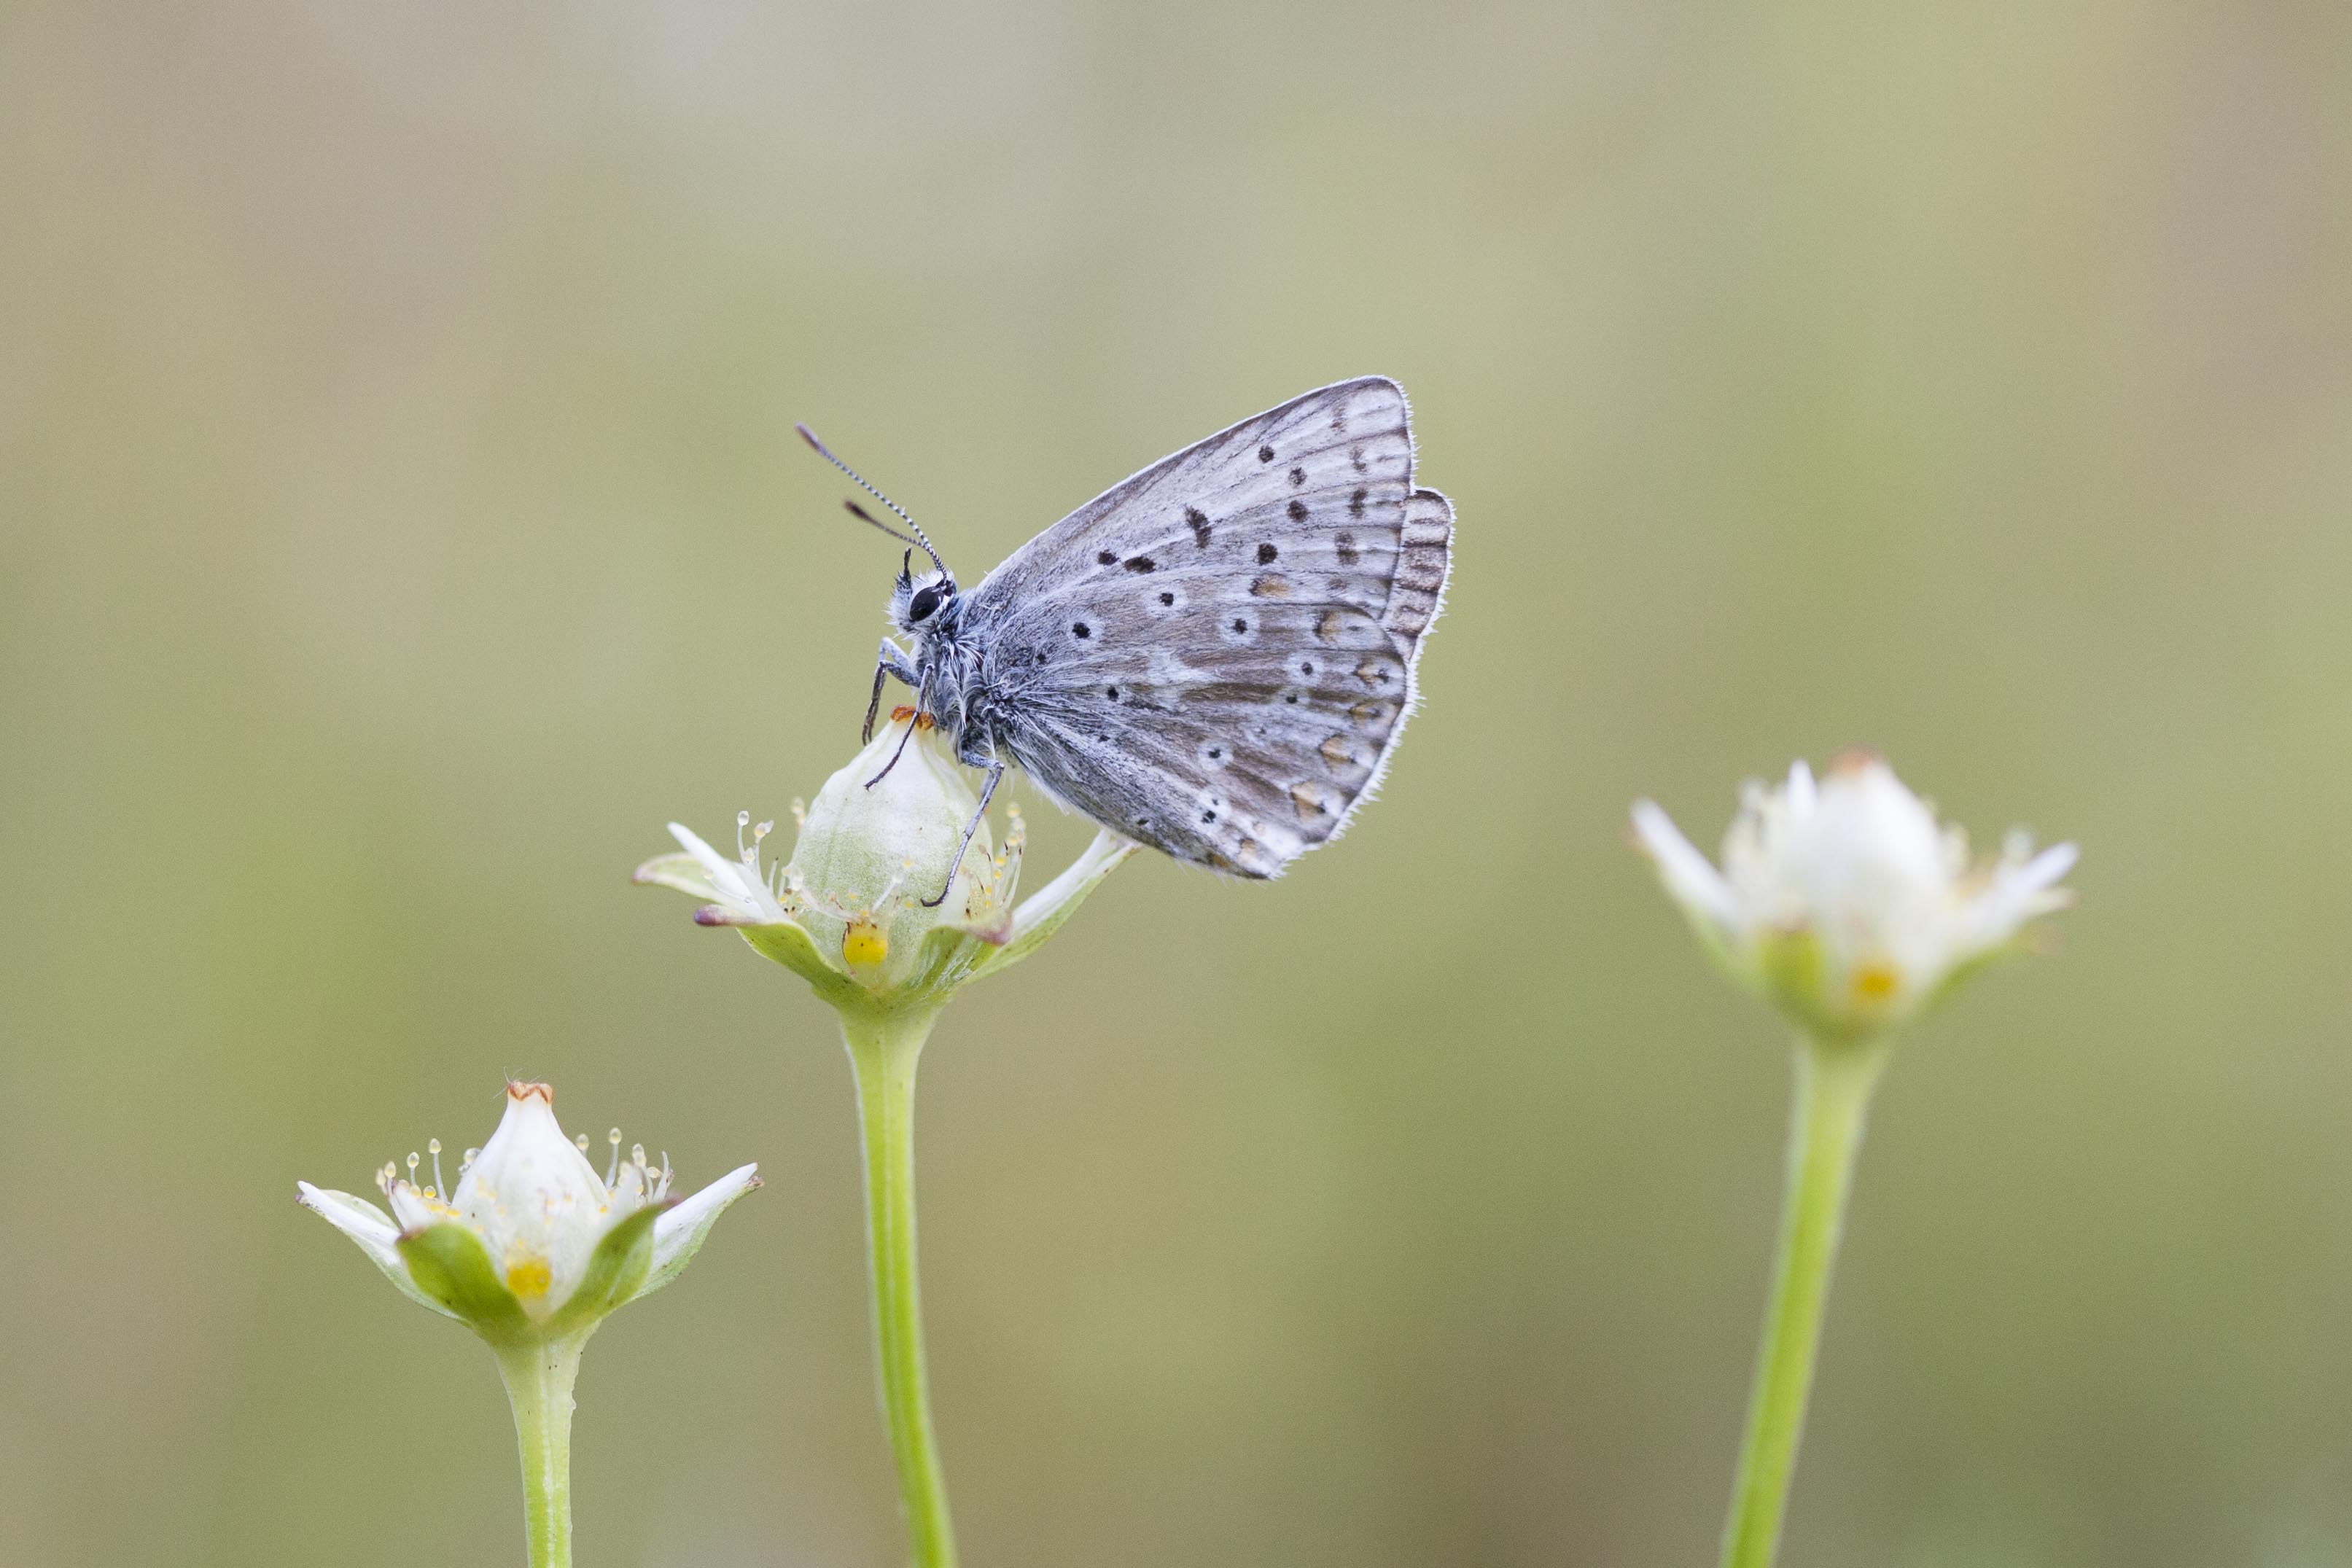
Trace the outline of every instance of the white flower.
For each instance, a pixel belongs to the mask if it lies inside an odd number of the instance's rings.
[[[1838,759],[1819,785],[1801,760],[1777,790],[1751,781],[1724,842],[1721,870],[1709,863],[1653,801],[1641,800],[1632,809],[1635,837],[1700,935],[1733,972],[1824,1039],[1857,1038],[1912,1019],[1982,961],[2011,949],[2027,922],[2071,904],[2072,893],[2056,885],[2077,859],[2071,842],[2033,853],[2025,834],[2012,831],[1999,860],[1971,867],[1964,830],[1945,824],[1875,755],[1851,752]]]
[[[503,1119],[488,1144],[465,1157],[454,1191],[443,1182],[438,1139],[430,1143],[430,1181],[416,1153],[376,1173],[392,1213],[349,1194],[299,1183],[299,1198],[355,1241],[396,1285],[416,1301],[500,1341],[551,1337],[585,1329],[616,1307],[665,1285],[685,1267],[722,1210],[759,1184],[755,1166],[745,1165],[681,1203],[669,1197],[672,1176],[667,1154],[656,1167],[639,1145],[623,1160],[619,1129],[613,1129],[607,1171],[600,1176],[585,1155],[585,1136],[576,1143],[564,1135],[552,1113],[552,1090],[545,1083],[509,1082]]]
[[[829,779],[802,817],[790,864],[763,860],[763,843],[773,824],[738,813],[736,857],[730,860],[682,824],[668,825],[685,852],[660,856],[638,868],[633,880],[687,893],[703,902],[695,917],[700,924],[737,927],[756,950],[803,975],[836,1008],[937,1003],[963,982],[1025,957],[1136,845],[1102,831],[1076,863],[1037,894],[1014,905],[1024,840],[1017,810],[1001,849],[982,820],[959,865],[957,846],[980,810],[964,772],[946,753],[929,725],[902,708],[866,747]]]

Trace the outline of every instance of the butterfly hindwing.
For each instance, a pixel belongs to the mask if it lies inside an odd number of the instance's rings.
[[[1450,565],[1451,507],[1437,492],[1413,489],[1409,413],[1396,383],[1371,377],[1313,392],[1163,460],[1084,507],[1033,541],[973,591],[970,610],[988,642],[986,680],[1023,717],[1006,735],[1013,759],[1048,792],[1095,819],[1185,861],[1257,878],[1277,874],[1290,860],[1335,835],[1377,781],[1413,702],[1418,641],[1436,613]]]

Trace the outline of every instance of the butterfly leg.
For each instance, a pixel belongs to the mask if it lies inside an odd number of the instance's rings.
[[[881,782],[898,765],[916,729],[927,723],[919,711],[902,708],[896,711],[908,716],[908,729],[889,760],[875,777],[866,781],[864,788],[869,789]]]
[[[861,744],[870,743],[878,713],[887,679],[894,676],[911,688],[919,686],[919,677],[902,650],[886,637],[882,642],[874,675],[872,692],[861,735]]]
[[[979,797],[979,802],[973,817],[967,826],[940,892],[936,897],[922,901],[925,908],[936,908],[947,898],[972,838],[984,818],[987,808],[1006,769],[1006,763],[992,757]]]

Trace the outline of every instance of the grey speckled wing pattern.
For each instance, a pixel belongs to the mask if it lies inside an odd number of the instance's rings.
[[[1452,506],[1441,493],[1416,487],[1408,403],[1395,382],[1370,376],[1315,390],[1166,458],[1113,487],[1034,539],[971,591],[966,608],[984,680],[1021,718],[1003,735],[1009,758],[1062,803],[1178,859],[1254,879],[1277,875],[1298,855],[1335,837],[1377,785],[1415,702],[1419,643],[1440,609],[1451,566]]]

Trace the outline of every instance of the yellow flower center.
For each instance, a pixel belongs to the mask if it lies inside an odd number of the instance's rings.
[[[1901,977],[1899,971],[1892,963],[1885,960],[1870,960],[1858,965],[1853,972],[1850,984],[1855,1001],[1866,1003],[1881,1003],[1891,999],[1900,988]]]
[[[533,1257],[512,1263],[506,1271],[506,1282],[510,1291],[519,1297],[535,1297],[545,1293],[552,1281],[549,1263],[543,1259]]]
[[[870,916],[859,916],[849,923],[843,936],[843,953],[845,960],[853,967],[864,967],[880,964],[887,957],[888,947],[887,936]]]

